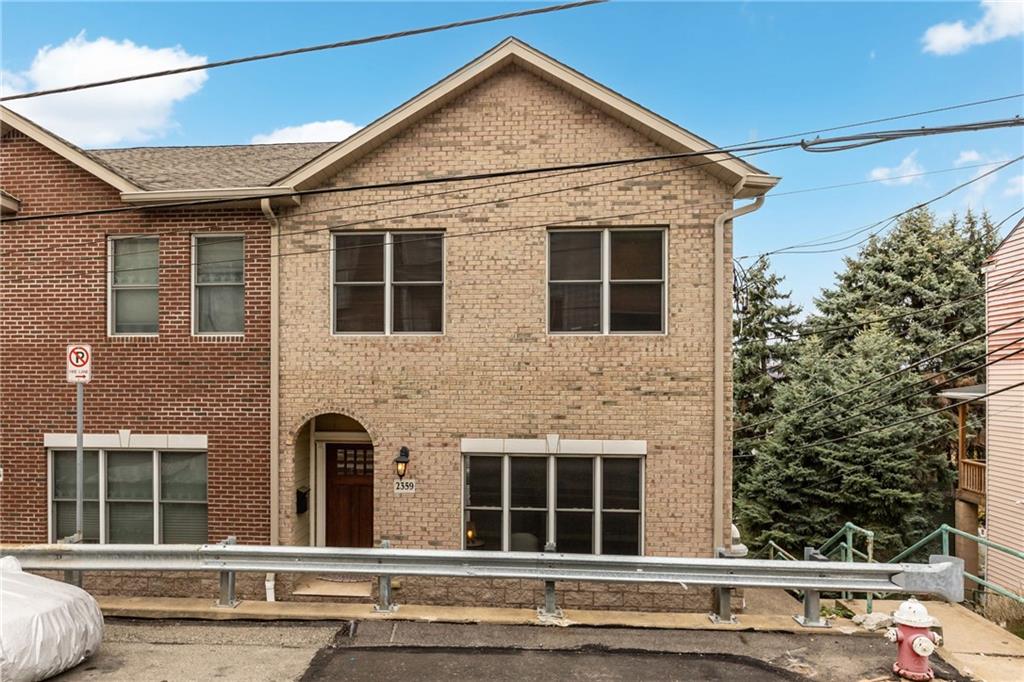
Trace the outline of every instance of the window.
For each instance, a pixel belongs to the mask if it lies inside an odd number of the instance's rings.
[[[143,335],[158,333],[158,296],[159,240],[155,237],[110,238],[110,262],[109,269],[110,293],[108,306],[110,319],[109,330],[110,334]]]
[[[465,544],[467,549],[539,552],[552,541],[557,552],[632,555],[641,554],[642,524],[641,520],[642,460],[636,457],[617,457],[497,455],[467,455],[464,460],[465,475]]]
[[[442,333],[444,313],[443,294],[443,266],[444,258],[443,233],[408,232],[390,233],[343,233],[334,235],[333,312],[333,332],[344,334],[363,334]]]
[[[244,327],[244,237],[235,235],[194,236],[193,257],[193,281],[194,287],[193,310],[193,333],[198,334],[243,334]]]
[[[553,230],[549,232],[549,303],[549,331],[553,333],[607,334],[612,333],[660,333],[665,331],[665,229],[612,228],[596,230]]]
[[[85,452],[84,541],[120,544],[197,544],[207,542],[207,454],[202,452],[135,450],[90,450]],[[56,541],[75,533],[76,455],[74,450],[53,450],[51,454],[51,536]]]

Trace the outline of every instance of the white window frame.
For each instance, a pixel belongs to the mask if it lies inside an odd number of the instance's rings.
[[[191,235],[191,246],[190,250],[191,266],[190,309],[191,329],[192,336],[211,337],[244,337],[246,323],[245,306],[247,289],[245,259],[245,251],[246,241],[244,233],[207,233]],[[210,286],[230,286],[241,287],[243,292],[242,303],[242,310],[243,330],[238,332],[202,332],[198,329],[197,310],[198,297],[197,292],[199,287],[207,287]],[[242,239],[242,281],[238,283],[198,283],[198,242],[202,239]]]
[[[469,482],[466,474],[469,457],[502,457],[501,475],[502,549],[489,551],[510,551],[511,533],[511,458],[547,458],[547,522],[545,545],[556,541],[557,489],[557,459],[580,458],[593,459],[593,505],[590,511],[593,515],[593,554],[602,554],[602,512],[609,511],[615,513],[630,512],[638,514],[638,557],[645,554],[645,481],[646,457],[637,455],[591,454],[547,454],[525,453],[465,452],[462,459],[461,541],[461,549],[467,550],[466,535],[467,511],[479,510],[498,511],[497,507],[467,506]],[[626,459],[639,462],[639,510],[603,509],[603,461],[609,459]]]
[[[370,336],[376,337],[387,336],[444,336],[446,331],[447,303],[447,268],[446,231],[438,229],[419,230],[372,231],[354,230],[337,230],[330,233],[330,334],[337,337]],[[429,331],[399,332],[393,331],[393,288],[395,284],[393,277],[393,239],[394,234],[436,235],[440,237],[442,249],[441,255],[442,269],[440,285],[442,290],[441,303],[442,324],[440,331]],[[345,332],[336,330],[336,294],[338,283],[336,279],[336,238],[340,235],[384,236],[384,332]],[[437,285],[437,282],[401,282],[397,284],[424,284]]]
[[[181,452],[198,454],[203,453],[207,458],[207,495],[205,501],[175,501],[174,504],[204,504],[207,508],[208,530],[209,534],[209,451],[201,448],[165,448],[152,450],[148,448],[92,448],[85,449],[97,452],[98,468],[99,544],[109,544],[109,537],[107,505],[110,501],[107,496],[107,455],[109,451],[118,452],[152,452],[153,481],[152,485],[153,523],[153,544],[162,544],[161,517],[161,454]],[[47,530],[49,543],[59,542],[62,538],[57,537],[56,530],[57,520],[54,511],[55,500],[54,481],[54,455],[56,451],[66,452],[72,448],[60,447],[47,448]]]
[[[107,239],[107,332],[109,337],[159,337],[160,299],[160,236],[156,234],[126,234],[124,235],[110,235]],[[150,239],[156,241],[157,263],[157,282],[156,286],[120,285],[116,289],[157,289],[157,332],[133,333],[116,332],[115,326],[116,316],[114,296],[114,242],[127,239]]]
[[[546,240],[545,287],[545,319],[547,334],[553,336],[666,336],[669,328],[668,314],[669,308],[668,227],[656,225],[639,226],[617,227],[552,228],[547,230]],[[610,329],[611,253],[611,233],[621,231],[658,231],[662,233],[662,276],[660,280],[615,280],[616,283],[651,283],[660,282],[662,286],[661,330],[653,331],[614,331]],[[551,282],[551,234],[557,232],[600,232],[601,264],[600,327],[599,331],[552,331],[550,315]],[[572,280],[560,280],[556,283],[572,283]],[[579,282],[593,282],[593,280],[582,280]]]

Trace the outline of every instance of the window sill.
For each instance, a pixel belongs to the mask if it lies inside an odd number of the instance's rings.
[[[129,341],[136,341],[159,340],[159,334],[108,334],[108,338],[112,340]]]
[[[241,342],[245,340],[245,333],[226,333],[224,334],[192,334],[191,338],[195,341],[203,343],[224,343]]]

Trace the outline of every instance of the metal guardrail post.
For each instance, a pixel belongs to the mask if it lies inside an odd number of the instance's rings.
[[[221,571],[219,574],[219,598],[216,604],[217,607],[226,608],[233,608],[237,606],[239,602],[236,598],[236,576],[234,571]],[[222,545],[232,545],[236,543],[236,537],[230,536],[220,543]]]
[[[374,612],[385,613],[394,613],[399,607],[393,602],[392,595],[392,577],[389,575],[380,575],[378,578],[378,599],[377,603],[374,607]],[[382,539],[380,545],[381,549],[390,549],[390,541],[386,539]]]
[[[715,611],[709,614],[709,618],[713,624],[735,624],[738,622],[731,610],[731,599],[733,591],[730,587],[715,587],[714,592],[714,605]],[[723,548],[719,547],[716,553],[717,558],[731,558]]]
[[[557,606],[555,581],[547,579],[544,583],[544,604],[542,608],[538,609],[538,614],[543,618],[562,618],[564,615],[563,611]],[[545,544],[544,552],[556,552],[556,547],[555,543],[550,542]]]
[[[805,627],[812,628],[826,628],[830,627],[827,620],[823,620],[821,616],[820,599],[820,591],[809,589],[804,591],[803,604],[803,608],[804,612],[802,616],[794,616],[794,620]],[[827,557],[823,556],[816,548],[810,547],[804,547],[804,561],[828,561]]]

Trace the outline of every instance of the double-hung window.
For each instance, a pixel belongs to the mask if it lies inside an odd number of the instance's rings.
[[[244,330],[244,237],[239,235],[206,235],[193,237],[193,334],[242,334]]]
[[[136,450],[86,450],[84,461],[84,542],[121,544],[195,544],[207,542],[207,456],[205,452]],[[50,454],[51,486],[51,537],[55,541],[74,535],[76,520],[76,453],[72,450],[52,450]]]
[[[646,228],[608,228],[598,229],[551,230],[548,234],[548,318],[550,333],[606,334],[625,333],[662,333],[666,330],[665,259],[666,230]]]
[[[642,459],[638,457],[541,455],[466,455],[464,459],[465,480],[464,501],[466,549],[538,552],[553,542],[556,551],[566,553],[638,555],[642,552]]]
[[[114,237],[109,240],[109,276],[110,290],[108,306],[109,312],[109,333],[113,335],[155,335],[158,331],[159,295],[158,296],[159,242],[158,237]]]
[[[401,232],[367,233],[334,233],[333,302],[333,332],[339,334],[401,334],[405,333],[438,334],[443,333],[444,313],[444,235],[439,232]]]

